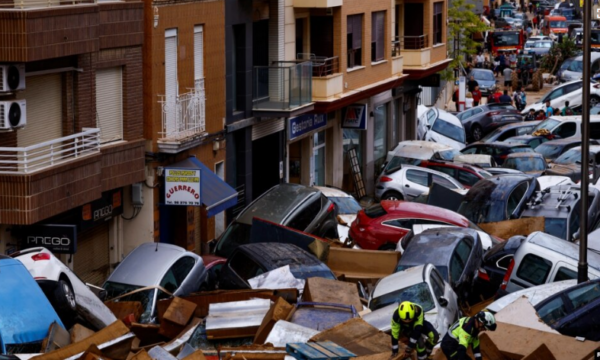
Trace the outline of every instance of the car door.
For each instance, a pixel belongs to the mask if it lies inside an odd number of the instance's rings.
[[[597,281],[590,284],[579,286],[573,289],[566,290],[562,297],[568,310],[568,315],[565,316],[556,323],[556,329],[565,335],[586,337],[586,340],[597,341],[600,339],[600,285]]]
[[[563,261],[558,261],[554,267],[551,273],[549,282],[553,282],[573,279],[577,279],[577,268],[574,266]]]
[[[569,101],[570,108],[581,105],[582,101],[582,87],[583,81],[578,81],[578,82],[571,84],[565,86],[564,94],[561,98],[561,108],[564,107],[565,101]]]
[[[184,256],[179,259],[168,269],[160,283],[161,287],[175,295],[190,293],[199,289],[199,283],[197,288],[195,279],[188,279],[191,281],[186,281],[197,260],[190,256]]]
[[[417,133],[418,131],[418,139],[421,140],[425,139],[426,134],[433,123],[437,116],[436,110],[430,109],[422,115],[419,119],[419,123]]]
[[[445,187],[452,190],[461,190],[465,188],[456,180],[454,178],[444,174],[445,176],[440,175],[436,174],[431,174],[431,180],[430,184],[436,183]]]
[[[564,90],[565,86],[564,86],[557,88],[545,96],[541,102],[541,103],[545,104],[547,101],[551,101],[551,106],[556,107],[560,105],[558,100],[557,99],[564,95]],[[544,111],[545,109],[545,105],[544,106]]]
[[[429,274],[429,281],[432,292],[435,296],[435,301],[438,307],[438,326],[435,328],[446,330],[451,326],[458,317],[458,312],[456,295],[447,282],[445,282],[435,267],[431,267],[431,270]],[[448,303],[444,306],[440,305],[440,299],[442,296]]]
[[[468,238],[463,238],[457,245],[451,258],[450,267],[450,275],[451,283],[455,291],[466,290],[471,285],[470,280],[473,274],[469,274],[467,273],[470,256],[473,248],[473,244],[472,240]],[[459,297],[464,294],[458,293]]]
[[[413,199],[418,196],[425,192],[429,190],[429,173],[423,170],[417,169],[406,169],[402,178],[402,189],[404,193],[404,197],[408,200]]]

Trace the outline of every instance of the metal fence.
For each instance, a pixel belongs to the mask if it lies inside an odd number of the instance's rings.
[[[160,96],[160,102],[162,106],[162,130],[160,133],[162,140],[178,140],[205,132],[206,126],[206,99],[204,85],[204,79],[196,80],[194,89],[187,93],[176,96],[168,96],[164,95]]]

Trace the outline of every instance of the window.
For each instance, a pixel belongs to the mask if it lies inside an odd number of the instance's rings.
[[[450,167],[436,166],[430,166],[429,168],[446,174],[452,177],[456,176],[455,175],[455,169]]]
[[[584,286],[568,292],[567,296],[571,301],[573,306],[573,310],[575,311],[580,308],[585,306],[591,302],[594,301],[600,297],[600,284],[597,282],[592,284]]]
[[[430,280],[433,290],[434,296],[435,294],[436,299],[438,299],[443,296],[444,296],[444,282],[440,276],[434,268],[430,274]]]
[[[565,123],[557,128],[553,133],[563,138],[574,136],[576,132],[576,124],[574,123]]]
[[[203,40],[203,25],[199,25],[194,27],[194,66],[195,84],[196,90],[200,90],[200,88],[203,88],[204,70],[203,51],[204,47]]]
[[[178,44],[177,29],[167,29],[165,33],[165,95],[168,108],[175,109],[178,92],[177,56],[178,50]],[[170,134],[177,130],[176,117],[176,111],[167,111],[165,115],[166,117],[166,133]]]
[[[503,257],[496,262],[496,266],[501,269],[506,270],[507,270],[510,264],[514,257],[513,255],[507,255]]]
[[[170,292],[174,292],[176,290],[180,287],[195,264],[195,259],[189,256],[185,256],[175,262],[167,272],[161,281],[160,286],[164,288]]]
[[[321,209],[321,198],[316,198],[318,199],[314,200],[306,206],[301,209],[292,219],[287,225],[297,230],[304,231],[310,224],[315,218]]]
[[[258,264],[251,259],[242,252],[238,250],[234,255],[230,262],[230,267],[234,270],[236,274],[244,280],[247,280],[252,278],[265,272],[260,268]]]
[[[385,47],[385,11],[381,11],[377,12],[372,12],[372,22],[371,45],[371,62],[383,61],[385,57],[384,53]]]
[[[560,267],[553,281],[560,281],[573,279],[577,279],[577,272],[574,271],[564,267]]]
[[[374,148],[373,155],[375,163],[375,169],[380,169],[384,162],[387,156],[388,147],[387,144],[387,137],[388,133],[387,128],[388,108],[387,104],[383,104],[376,107],[374,113]]]
[[[451,181],[441,176],[434,174],[432,174],[432,183],[436,183],[445,187],[449,189],[457,189],[458,187]]]
[[[468,148],[461,151],[462,154],[476,154],[476,153],[478,149],[477,147],[470,147],[472,148]]]
[[[96,69],[96,107],[97,125],[100,129],[100,143],[107,143],[123,139],[123,118],[122,67],[110,67],[112,68]]]
[[[435,111],[433,110],[429,110],[427,114],[427,125],[432,125],[434,121],[437,117],[437,115]]]
[[[348,16],[347,21],[347,49],[348,53],[347,64],[347,68],[350,69],[354,67],[362,65],[362,37],[363,15],[359,14],[360,15],[354,15]]]
[[[561,297],[557,297],[550,301],[537,310],[538,314],[543,321],[547,324],[551,325],[558,321],[567,315],[567,311],[563,301]]]
[[[458,173],[458,181],[463,184],[468,186],[472,186],[479,181],[479,177],[467,171],[463,170],[459,170]]]
[[[507,203],[507,210],[506,217],[509,218],[513,213],[516,209],[521,201],[524,197],[527,191],[529,186],[527,182],[523,182],[516,187],[512,192],[509,197]]]
[[[422,186],[428,186],[428,177],[429,173],[423,171],[413,170],[407,170],[406,175],[406,179],[411,182],[415,183]]]
[[[539,285],[545,283],[551,268],[552,264],[551,262],[540,257],[532,254],[527,254],[522,260],[517,272],[517,276],[522,279],[534,285]]]
[[[443,2],[434,2],[433,23],[434,28],[433,33],[433,44],[439,44],[443,42],[443,38],[442,36],[443,32],[442,27],[443,29]]]
[[[313,149],[314,175],[313,182],[314,180],[314,185],[323,186],[325,185],[325,150],[325,131],[321,131],[314,134],[313,137]]]

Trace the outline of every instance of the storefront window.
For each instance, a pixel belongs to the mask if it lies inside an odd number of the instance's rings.
[[[321,131],[313,135],[314,142],[313,146],[314,168],[314,184],[320,186],[325,186],[325,131]]]
[[[374,149],[373,154],[375,165],[376,172],[378,172],[384,162],[386,158],[388,146],[387,143],[387,133],[386,128],[388,113],[388,109],[387,104],[383,104],[376,107],[374,113]]]
[[[362,166],[362,141],[361,139],[363,131],[359,130],[349,129],[343,129],[343,143],[344,157],[350,149],[355,148],[357,153],[358,163]]]

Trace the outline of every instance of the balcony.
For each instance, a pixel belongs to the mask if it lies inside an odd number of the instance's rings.
[[[262,117],[290,117],[300,115],[313,109],[312,94],[312,81],[313,67],[311,61],[303,61],[284,61],[276,62],[271,66],[267,66],[255,67],[253,71],[253,111],[255,116]]]
[[[343,5],[343,0],[293,0],[293,6],[297,8],[328,8],[335,7]]]
[[[426,67],[430,64],[431,48],[428,47],[429,43],[428,34],[417,36],[403,36],[398,38],[402,55],[404,58],[404,66],[409,67]]]
[[[392,47],[391,45],[392,53],[392,75],[402,75],[403,69],[404,58],[403,58],[401,50],[401,45],[400,41],[392,41]]]
[[[315,100],[327,100],[343,93],[343,75],[340,71],[339,62],[339,57],[321,57],[312,55],[313,68],[312,81],[312,95]]]
[[[206,101],[204,83],[204,79],[196,80],[196,87],[189,92],[172,98],[165,95],[161,96],[160,102],[162,107],[162,130],[159,134],[158,145],[160,152],[175,154],[198,145],[206,133]]]

